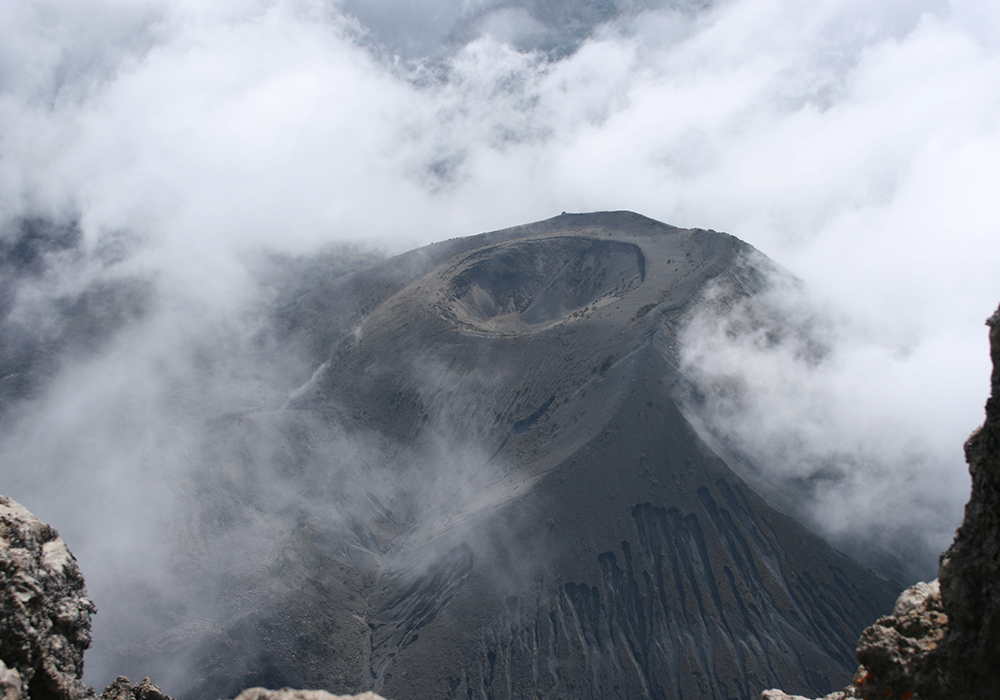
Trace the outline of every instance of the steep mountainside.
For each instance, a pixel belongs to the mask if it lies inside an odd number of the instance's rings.
[[[158,642],[121,654],[122,669],[154,676],[177,696],[229,698],[248,685],[328,688],[339,693],[373,689],[390,698],[751,698],[765,686],[821,695],[854,671],[853,645],[865,623],[890,606],[898,588],[848,560],[758,497],[698,437],[672,398],[678,380],[675,330],[714,279],[746,294],[762,288],[765,259],[738,239],[710,231],[676,229],[628,212],[560,216],[540,223],[433,245],[323,285],[280,310],[287,333],[308,343],[324,362],[281,412],[224,416],[214,428],[218,465],[186,488],[182,569],[221,571],[210,589],[192,581],[190,598],[214,602],[163,614],[168,631]],[[271,538],[263,550],[245,544],[251,531]]]

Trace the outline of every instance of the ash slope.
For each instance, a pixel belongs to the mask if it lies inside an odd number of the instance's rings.
[[[215,632],[190,647],[199,669],[187,696],[224,697],[247,685],[314,687],[353,692],[369,688],[391,698],[751,698],[764,686],[819,696],[840,685],[854,671],[853,645],[865,623],[890,606],[898,589],[842,556],[756,495],[701,441],[672,398],[678,377],[675,330],[711,281],[728,278],[743,295],[763,286],[762,256],[735,238],[710,231],[676,229],[628,212],[564,215],[544,222],[429,246],[315,289],[281,311],[288,331],[328,359],[280,413],[241,417],[219,437],[240,457],[199,487],[218,527],[248,508],[268,509],[262,486],[277,479],[301,503],[297,528],[274,547],[282,553],[266,568],[240,580]],[[204,514],[190,518],[192,534],[205,531]]]

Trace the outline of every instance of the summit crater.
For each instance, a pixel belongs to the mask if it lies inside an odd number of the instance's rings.
[[[514,241],[478,250],[443,271],[444,285],[439,295],[439,303],[444,315],[482,331],[498,333],[537,332],[557,324],[578,318],[587,312],[624,296],[645,280],[645,259],[641,249],[634,244],[576,236],[563,236]]]

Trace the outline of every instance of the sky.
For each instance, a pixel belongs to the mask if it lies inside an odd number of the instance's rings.
[[[724,231],[747,241],[800,281],[777,283],[760,313],[798,329],[776,344],[752,333],[725,333],[735,319],[707,310],[688,326],[684,367],[705,388],[737,384],[736,398],[715,395],[702,419],[765,466],[758,485],[777,498],[788,484],[807,485],[797,514],[831,541],[849,548],[872,540],[914,576],[933,577],[935,553],[948,545],[969,492],[961,444],[981,421],[990,375],[984,322],[1000,298],[1000,4],[986,0],[815,0],[723,0],[713,3],[621,3],[622,13],[561,51],[532,50],[555,31],[530,14],[533,5],[482,0],[213,0],[7,0],[0,4],[0,228],[8,237],[23,217],[77,223],[82,240],[73,255],[51,256],[46,274],[19,288],[13,312],[28,323],[48,323],[54,300],[103,280],[139,279],[152,286],[155,311],[123,329],[100,356],[73,364],[2,442],[13,496],[61,530],[86,568],[114,566],[158,536],[152,523],[133,527],[126,543],[114,535],[149,507],[168,508],[176,494],[156,491],[157,473],[184,468],[196,407],[280,403],[280,397],[252,398],[276,385],[228,364],[211,385],[187,387],[199,348],[225,346],[238,356],[254,329],[260,251],[306,257],[340,242],[389,253],[432,242],[548,218],[563,211],[632,210],[673,225]],[[121,505],[121,519],[95,525],[94,511],[73,504],[125,484],[151,501]]]

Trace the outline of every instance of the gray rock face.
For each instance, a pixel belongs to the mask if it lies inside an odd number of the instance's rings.
[[[138,684],[132,685],[127,677],[120,676],[102,692],[99,700],[173,700],[170,696],[166,695],[160,688],[152,683],[149,678],[145,678]]]
[[[859,641],[857,656],[864,669],[859,672],[857,686],[865,698],[903,697],[936,682],[936,665],[933,658],[948,630],[948,618],[943,608],[938,581],[929,583],[919,583],[907,589],[898,599],[891,615],[880,618],[875,624],[865,630]]]
[[[921,696],[931,700],[948,697],[1000,697],[1000,308],[988,321],[992,363],[991,395],[987,402],[985,423],[966,441],[965,450],[972,481],[972,491],[963,522],[951,547],[943,555],[939,574],[942,601],[949,620],[949,631],[944,643],[941,671],[936,683],[921,691]]]
[[[773,689],[764,691],[760,697],[760,700],[809,700],[803,696],[797,695],[789,695],[780,690]],[[842,700],[844,694],[838,692],[824,697],[822,700]]]
[[[74,700],[85,696],[88,692],[80,680],[83,670],[83,654],[90,644],[91,616],[97,609],[87,596],[82,575],[73,556],[55,531],[13,500],[0,495],[0,648],[0,689],[6,697],[30,697],[34,700]]]
[[[239,694],[235,700],[386,700],[373,692],[367,692],[355,695],[335,695],[323,690],[299,690],[284,688],[277,690],[270,690],[258,687],[246,689]]]

